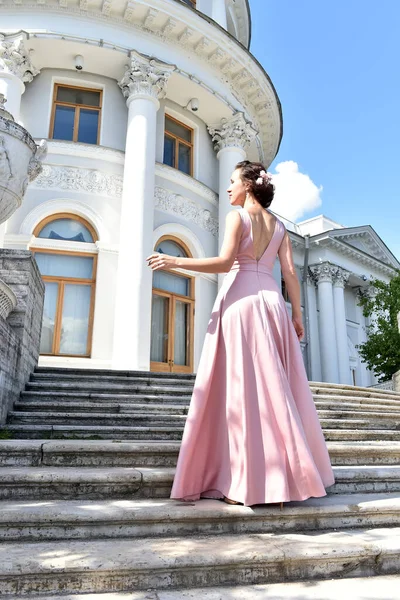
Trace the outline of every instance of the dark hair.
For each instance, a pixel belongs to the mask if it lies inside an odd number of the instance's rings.
[[[263,208],[269,208],[274,198],[275,188],[271,181],[264,181],[261,183],[257,183],[261,176],[261,171],[267,172],[263,164],[258,162],[251,162],[246,160],[238,163],[235,168],[241,171],[240,176],[243,182],[248,185],[248,190],[255,198]]]

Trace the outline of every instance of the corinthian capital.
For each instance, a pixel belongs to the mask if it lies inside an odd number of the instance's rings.
[[[24,83],[32,81],[34,77],[40,72],[32,63],[24,42],[26,41],[27,37],[25,33],[19,32],[17,33],[8,35],[0,33],[0,71],[12,74],[16,76]]]
[[[350,272],[349,272],[344,269],[340,267],[336,267],[336,271],[333,282],[335,287],[340,287],[344,288],[346,285],[348,281],[350,276]]]
[[[223,118],[220,125],[216,126],[209,126],[208,130],[211,136],[215,151],[218,152],[223,149],[229,147],[237,147],[245,149],[251,142],[254,139],[258,132],[255,130],[250,122],[246,120],[242,112],[238,112],[230,118]]]
[[[334,280],[337,271],[337,267],[327,262],[316,265],[311,266],[310,270],[318,286],[322,282],[328,282],[332,283]]]
[[[145,95],[159,100],[166,96],[166,88],[170,75],[177,68],[173,65],[167,64],[152,58],[147,57],[132,50],[130,54],[130,62],[121,81],[118,84],[126,98]]]

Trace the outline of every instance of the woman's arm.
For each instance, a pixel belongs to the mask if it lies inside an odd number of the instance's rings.
[[[208,273],[225,273],[229,271],[236,257],[239,245],[241,234],[241,218],[237,210],[230,211],[226,218],[226,224],[224,240],[219,257],[207,258],[201,259],[174,257],[163,254],[153,254],[147,259],[152,270],[179,268],[194,271]]]
[[[278,253],[282,272],[292,307],[292,319],[299,341],[304,335],[304,329],[302,321],[301,304],[301,297],[300,286],[294,264],[291,242],[287,232],[286,232]]]

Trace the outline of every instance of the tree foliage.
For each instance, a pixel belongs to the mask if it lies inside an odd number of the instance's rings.
[[[400,311],[400,270],[395,277],[388,283],[375,279],[371,283],[371,293],[362,295],[359,301],[365,317],[369,318],[369,325],[367,326],[368,340],[364,343],[358,346],[359,354],[381,382],[391,378],[393,374],[400,370],[400,338],[398,318]]]

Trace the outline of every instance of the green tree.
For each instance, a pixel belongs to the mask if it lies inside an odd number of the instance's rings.
[[[371,281],[372,294],[362,294],[359,301],[363,311],[364,316],[370,318],[370,323],[367,327],[368,341],[358,346],[360,356],[379,379],[380,382],[390,379],[394,373],[400,370],[400,337],[398,319],[398,314],[400,310],[400,271],[397,271],[397,275],[388,283],[378,280]]]

